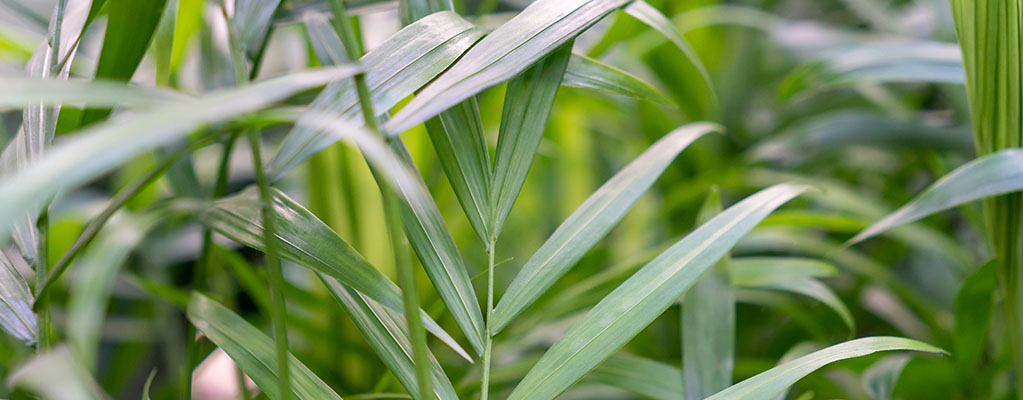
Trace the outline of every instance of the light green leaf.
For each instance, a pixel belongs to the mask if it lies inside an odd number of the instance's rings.
[[[366,79],[376,111],[383,114],[401,100],[409,96],[429,82],[465,52],[483,34],[475,26],[453,13],[441,12],[429,16],[407,26],[361,58],[360,62],[366,72]],[[311,128],[299,126],[290,132],[269,166],[272,176],[276,180],[314,154],[338,140]],[[329,114],[340,115],[362,124],[362,117],[353,80],[345,80],[329,85],[309,106],[309,110]],[[323,43],[322,48],[327,54],[318,54],[321,60],[328,59],[335,64],[342,62],[343,48],[333,48],[341,44],[334,33],[323,30],[317,30],[318,41]]]
[[[184,102],[133,115],[90,128],[63,142],[17,174],[0,178],[0,192],[5,193],[0,200],[0,238],[6,237],[11,223],[22,213],[40,205],[61,190],[69,190],[101,175],[143,152],[178,141],[202,125],[227,120],[236,116],[264,108],[299,91],[351,76],[359,69],[351,65],[296,73],[209,95],[193,101]]]
[[[996,260],[992,260],[980,267],[966,278],[956,295],[954,307],[955,320],[954,339],[954,358],[961,371],[968,373],[973,372],[982,359],[986,349],[994,305],[994,294],[997,284],[997,270],[998,264]]]
[[[978,158],[956,169],[940,179],[912,201],[858,234],[848,242],[857,243],[900,225],[908,223],[947,209],[983,198],[1023,190],[1023,150],[1011,149]]]
[[[615,225],[670,164],[680,152],[696,139],[721,127],[710,123],[694,123],[679,128],[666,135],[605,183],[565,220],[544,244],[530,259],[515,278],[495,309],[492,332],[497,333],[547,290],[561,277]]]
[[[862,377],[862,385],[872,400],[892,400],[893,393],[900,374],[911,358],[908,354],[898,354],[884,357],[873,364],[864,371]]]
[[[348,313],[359,330],[383,362],[413,398],[421,398],[418,394],[412,348],[409,338],[406,320],[401,313],[380,304],[368,297],[342,285],[336,281],[326,280],[324,282]],[[430,366],[434,382],[433,386],[436,397],[441,400],[458,400],[457,395],[450,381],[432,353]]]
[[[717,96],[710,75],[706,68],[682,34],[668,18],[662,14],[659,10],[642,0],[637,0],[629,4],[625,9],[626,13],[639,20],[652,28],[671,41],[684,55],[688,61],[701,77],[712,102],[716,108]]]
[[[0,250],[0,326],[14,337],[29,345],[35,342],[36,336],[36,316],[32,309],[34,299],[25,280],[5,254]]]
[[[270,399],[277,399],[280,394],[277,362],[273,340],[258,329],[252,326],[241,317],[217,302],[199,293],[193,293],[188,309],[188,318],[203,334],[227,353],[243,372],[251,378]],[[289,354],[289,361],[292,395],[296,399],[342,399],[332,389],[296,358]]]
[[[539,0],[531,4],[510,20],[497,28],[465,53],[463,57],[418,94],[409,104],[384,125],[384,130],[392,135],[399,134],[486,89],[511,79],[563,45],[613,11],[628,4],[631,0]]]
[[[774,282],[813,278],[830,277],[838,275],[838,269],[833,264],[815,259],[791,257],[744,257],[734,259],[728,264],[733,283],[740,286],[757,286]]]
[[[237,39],[245,52],[250,58],[254,57],[259,50],[264,39],[268,32],[272,18],[282,0],[237,0],[235,6],[235,13],[233,20],[239,36]]]
[[[797,279],[793,280],[782,280],[771,282],[766,282],[754,287],[783,291],[803,295],[819,301],[829,307],[841,318],[843,322],[851,331],[855,329],[855,323],[851,313],[846,306],[841,300],[830,288],[819,281],[812,279]]]
[[[587,375],[585,381],[598,383],[640,394],[649,398],[661,400],[677,400],[684,391],[682,384],[683,379],[681,371],[676,367],[658,361],[620,352],[612,356]]]
[[[664,311],[739,240],[773,210],[805,190],[805,186],[781,184],[758,192],[726,210],[685,237],[642,268],[602,300],[551,347],[512,392],[510,399],[553,399],[637,334]]]
[[[77,276],[69,291],[67,328],[69,343],[82,364],[91,370],[96,368],[102,325],[106,317],[107,305],[117,274],[134,248],[143,238],[145,234],[155,221],[154,217],[136,217],[126,214],[116,216],[105,226],[104,230],[77,262],[75,269]]]
[[[570,87],[593,90],[602,93],[633,98],[641,100],[645,100],[662,105],[673,105],[672,100],[659,90],[637,77],[625,71],[580,54],[573,54],[566,69],[562,85]]]
[[[60,346],[48,352],[39,354],[20,365],[7,378],[7,386],[22,388],[37,394],[41,400],[102,400],[108,398],[102,391],[99,385],[94,381],[89,372],[75,357],[71,350],[66,346]]]
[[[682,371],[684,380],[685,398],[702,399],[731,385],[735,360],[736,332],[735,289],[728,273],[729,257],[727,254],[693,283],[691,288],[682,295],[681,326]],[[714,185],[697,215],[697,224],[703,224],[721,212],[720,190]]]
[[[494,174],[491,199],[493,213],[490,218],[493,238],[497,238],[518,196],[543,135],[546,124],[571,54],[571,44],[567,45],[539,62],[528,70],[508,83],[502,113],[501,124],[493,172]]]
[[[925,82],[962,84],[965,80],[959,48],[954,44],[926,41],[868,42],[860,45],[840,47],[838,51],[831,51],[822,58],[810,62],[801,66],[791,73],[780,86],[780,93],[783,98],[788,98],[806,91],[837,88],[862,83]]]
[[[274,233],[281,241],[280,251],[282,257],[345,284],[394,310],[402,310],[400,289],[349,245],[335,232],[306,209],[280,191],[274,190],[274,195],[277,226]],[[246,246],[262,251],[264,246],[262,235],[263,223],[258,193],[253,187],[243,192],[217,201],[202,213],[203,222],[219,233]],[[466,359],[471,359],[455,341],[424,313],[423,318],[425,327]]]
[[[0,86],[4,87],[5,93],[0,99],[0,110],[7,110],[42,104],[55,107],[63,103],[81,103],[98,106],[108,106],[141,107],[166,104],[171,102],[191,100],[191,97],[174,91],[140,87],[112,81],[91,81],[79,79],[60,80],[19,77],[6,75],[0,77]]]
[[[465,264],[436,204],[430,196],[420,175],[415,174],[414,179],[397,185],[396,190],[403,198],[407,199],[402,208],[402,221],[408,239],[439,295],[477,353],[482,354],[483,349],[484,327],[482,314]],[[414,169],[414,163],[400,139],[390,141],[391,148],[398,156],[401,164]]]
[[[849,341],[820,350],[780,365],[737,384],[707,399],[710,400],[739,400],[768,399],[785,390],[800,379],[822,367],[834,362],[850,358],[858,357],[883,351],[914,351],[944,354],[943,350],[925,343],[909,339],[894,337],[869,337]]]

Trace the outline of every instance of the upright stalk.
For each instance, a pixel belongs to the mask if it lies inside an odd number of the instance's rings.
[[[487,279],[487,305],[486,328],[486,339],[483,356],[483,369],[481,381],[481,400],[488,400],[493,340],[492,324],[491,324],[494,308],[494,275],[496,244],[496,239],[492,238],[487,247],[488,258]]]
[[[35,279],[37,296],[36,303],[38,305],[37,328],[37,350],[41,352],[48,350],[51,346],[51,315],[49,307],[49,296],[42,289],[45,287],[48,268],[49,216],[49,211],[48,206],[44,208],[37,221],[37,228],[39,236],[37,246],[37,254],[35,266]]]
[[[286,306],[283,292],[284,288],[284,282],[281,267],[277,255],[277,240],[275,236],[276,215],[270,185],[262,166],[260,139],[258,131],[250,129],[248,136],[252,152],[253,165],[261,197],[264,231],[263,237],[265,249],[266,266],[268,271],[271,299],[271,317],[275,340],[280,386],[279,400],[290,400],[291,386],[287,332],[286,327]]]
[[[409,337],[412,346],[419,399],[429,400],[434,398],[433,384],[430,366],[430,354],[427,347],[425,334],[419,314],[420,310],[415,273],[408,244],[404,237],[404,231],[402,221],[402,201],[386,181],[377,177],[378,185],[381,192],[385,208],[385,217],[388,228],[389,240],[395,255],[395,265],[398,275],[399,285],[402,291],[404,314],[408,325]],[[334,27],[340,38],[349,59],[355,61],[360,59],[361,51],[343,0],[329,0],[334,18]],[[354,75],[354,80],[362,113],[367,128],[390,144],[393,139],[381,134],[377,117],[364,73]]]

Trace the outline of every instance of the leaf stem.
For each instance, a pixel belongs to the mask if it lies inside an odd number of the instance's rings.
[[[272,322],[275,340],[280,386],[280,394],[278,398],[282,400],[289,400],[291,395],[291,386],[286,318],[287,314],[284,293],[284,281],[280,263],[277,256],[277,239],[275,235],[275,224],[276,214],[274,208],[274,202],[269,182],[262,165],[260,139],[258,130],[249,130],[248,135],[252,153],[253,165],[262,200],[265,254],[270,286]]]
[[[489,393],[490,370],[491,366],[493,340],[491,323],[494,309],[494,276],[496,245],[496,239],[492,238],[489,243],[487,249],[488,256],[487,281],[487,307],[486,330],[486,339],[483,357],[481,388],[481,400],[487,400]]]
[[[409,328],[409,339],[412,345],[413,355],[419,399],[434,399],[432,376],[430,368],[430,354],[426,344],[426,338],[419,313],[420,309],[414,269],[407,241],[404,237],[401,200],[390,186],[382,179],[377,178],[377,182],[382,195],[388,232],[395,258],[395,264],[402,293],[404,313]],[[361,49],[346,9],[343,0],[329,0],[334,17],[333,23],[349,59],[357,62],[361,56]],[[360,106],[367,129],[381,137],[390,145],[392,138],[381,134],[379,124],[364,72],[353,76],[356,87]]]

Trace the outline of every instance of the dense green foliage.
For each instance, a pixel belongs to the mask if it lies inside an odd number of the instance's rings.
[[[1023,399],[1023,168],[1023,4],[1020,0],[453,0],[1,0],[0,5],[0,313],[0,398],[21,399],[588,399]]]

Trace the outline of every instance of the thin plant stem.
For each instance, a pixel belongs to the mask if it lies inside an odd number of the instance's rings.
[[[38,311],[43,307],[40,299],[46,298],[49,291],[54,283],[58,280],[84,248],[88,246],[113,215],[129,201],[158,179],[179,159],[202,145],[198,144],[191,146],[184,146],[165,158],[157,167],[124,188],[115,195],[101,212],[89,222],[67,251],[61,257],[54,266],[47,274],[41,274],[46,277],[41,286],[37,286],[34,308]]]
[[[489,395],[490,370],[491,366],[493,341],[492,326],[491,322],[494,309],[494,275],[496,244],[496,240],[492,238],[488,244],[487,250],[488,256],[487,281],[487,306],[486,329],[486,339],[483,356],[483,369],[481,381],[481,400],[487,400]]]
[[[276,216],[271,188],[262,165],[260,139],[258,131],[250,129],[248,136],[252,152],[253,166],[262,201],[262,208],[264,231],[264,240],[266,264],[269,278],[271,301],[271,321],[273,326],[280,384],[280,393],[278,398],[282,400],[289,400],[291,396],[291,385],[286,318],[287,314],[284,293],[284,280],[277,253],[277,240],[275,234],[275,222]]]
[[[430,354],[426,344],[426,337],[419,314],[420,307],[417,292],[415,273],[407,243],[404,237],[400,200],[394,190],[375,173],[385,207],[385,216],[390,240],[395,256],[395,264],[402,292],[404,311],[409,331],[409,337],[412,347],[419,398],[429,400],[434,398],[432,377],[430,369]],[[359,60],[361,51],[343,0],[331,0],[330,4],[334,18],[334,27],[338,34],[346,51],[348,58],[352,60]],[[356,87],[359,101],[366,126],[370,131],[383,138],[389,145],[393,139],[381,134],[377,117],[364,73],[359,73],[353,77]]]

